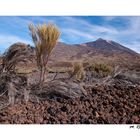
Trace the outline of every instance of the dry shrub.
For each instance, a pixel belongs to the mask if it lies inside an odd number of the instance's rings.
[[[105,77],[112,73],[112,68],[109,66],[105,64],[100,64],[94,63],[96,64],[92,64],[88,65],[86,69],[92,72],[97,74],[101,77]]]
[[[24,101],[27,103],[29,101],[30,95],[30,90],[28,90],[25,88],[23,88]]]
[[[17,64],[17,63],[21,62],[25,62],[29,61],[32,57],[28,52],[28,47],[26,47],[26,44],[20,43],[16,43],[11,46],[9,48],[3,55],[2,58],[2,72],[5,72],[14,71]]]
[[[45,80],[46,66],[48,62],[50,56],[52,52],[52,51],[56,45],[58,39],[60,35],[60,32],[56,26],[50,23],[48,25],[44,24],[42,25],[38,25],[36,26],[32,24],[29,25],[29,29],[31,33],[32,39],[35,45],[36,55],[36,57],[37,65],[40,71],[40,83],[41,85],[44,81]]]
[[[49,73],[65,73],[71,70],[71,68],[69,67],[51,67],[50,69],[50,67],[47,69]]]
[[[74,78],[79,81],[82,81],[84,79],[85,75],[85,73],[83,65],[81,62],[74,62],[73,65],[72,69],[67,73],[70,75],[70,78]]]
[[[9,82],[8,85],[8,91],[9,103],[12,105],[14,105],[15,101],[15,96],[17,91],[14,84],[11,82]]]

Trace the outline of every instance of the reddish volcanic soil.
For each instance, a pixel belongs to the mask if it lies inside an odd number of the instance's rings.
[[[119,83],[115,83],[117,84],[111,86],[89,87],[87,89],[88,93],[88,97],[83,97],[76,99],[68,99],[53,95],[48,97],[44,101],[36,102],[31,101],[27,103],[21,102],[17,104],[16,104],[12,107],[10,106],[0,111],[0,123],[17,124],[73,124],[139,124],[140,122],[140,87],[132,86],[123,86]]]
[[[49,61],[50,75],[45,79],[48,83],[48,85],[42,93],[40,97],[40,90],[33,89],[37,86],[30,86],[30,81],[34,85],[38,84],[39,75],[37,75],[35,59],[34,48],[25,44],[17,43],[11,46],[9,53],[4,58],[3,64],[0,67],[0,72],[1,76],[0,81],[0,124],[140,124],[140,58],[138,54],[113,41],[107,41],[99,38],[97,41],[73,46],[62,43],[59,43]],[[95,70],[85,69],[85,77],[82,83],[75,83],[76,78],[70,81],[68,77],[68,70],[63,69],[73,67],[71,62],[75,62],[76,59],[77,63],[80,59],[86,66],[96,63],[110,65],[113,69],[109,76],[102,78],[95,73]],[[19,53],[24,52],[25,59],[15,66],[19,66],[19,71],[8,74],[3,72],[5,70],[2,66],[8,66],[7,69],[11,66],[11,62],[17,61],[21,55],[17,55]],[[23,97],[24,94],[28,94],[30,98],[29,102],[25,103]],[[13,94],[16,100],[14,105],[10,106],[9,104]],[[56,79],[55,85],[48,81],[53,79],[55,77]],[[88,94],[81,94],[84,90]],[[98,69],[98,74],[100,74],[100,69]],[[53,94],[44,94],[48,92]],[[117,66],[119,67],[117,72]],[[54,75],[57,74],[57,78]],[[16,51],[13,49],[16,48]]]

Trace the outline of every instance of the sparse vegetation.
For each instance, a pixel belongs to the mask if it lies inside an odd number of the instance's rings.
[[[38,70],[36,67],[32,66],[27,66],[29,67],[25,66],[16,66],[16,69],[15,70],[17,74],[30,74],[34,72],[37,72]]]
[[[84,79],[85,75],[85,73],[83,65],[81,62],[74,62],[73,65],[72,69],[67,73],[71,76],[69,77],[72,78],[74,77],[76,80],[81,81]]]
[[[49,23],[48,25],[44,24],[42,25],[38,25],[36,26],[32,24],[29,25],[29,29],[31,33],[32,39],[35,45],[36,55],[36,57],[37,65],[40,71],[40,82],[38,83],[42,84],[43,84],[43,83],[45,79],[46,70],[46,66],[48,62],[50,56],[52,52],[52,51],[54,48],[60,35],[60,31],[58,29],[55,25]]]
[[[75,46],[74,52],[70,50],[74,47],[64,49],[64,45],[60,50],[59,46],[63,44],[58,44],[58,49],[50,59],[50,57],[60,35],[60,32],[56,26],[52,24],[34,25],[30,23],[29,27],[35,47],[35,49],[29,45],[20,43],[16,43],[10,47],[4,55],[0,57],[0,106],[1,116],[0,123],[71,123],[129,123],[131,121],[136,123],[140,122],[139,108],[140,86],[140,67],[139,58],[136,62],[129,64],[128,61],[124,61],[121,57],[106,55],[95,55],[100,52],[94,53],[94,49],[86,47],[81,51],[79,46]],[[121,62],[123,67],[117,65]],[[128,70],[128,64],[132,69]],[[117,57],[118,63],[116,60]]]
[[[112,73],[112,68],[109,66],[105,64],[101,64],[100,62],[100,64],[96,63],[94,64],[90,64],[85,68],[88,70],[94,73],[99,75],[99,77],[105,77]]]
[[[47,69],[49,73],[66,73],[72,70],[71,69],[70,67],[69,67],[50,67]]]
[[[14,44],[3,54],[2,59],[2,71],[4,72],[15,71],[15,66],[16,68],[17,63],[22,62],[26,62],[33,56],[29,56],[29,53],[28,55],[25,47],[25,44],[19,43],[15,44]]]

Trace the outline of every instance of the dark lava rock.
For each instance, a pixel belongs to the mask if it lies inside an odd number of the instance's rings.
[[[116,84],[115,86],[105,86],[93,88],[91,86],[92,93],[89,92],[87,96],[74,99],[67,99],[60,97],[59,97],[55,99],[51,99],[47,98],[45,101],[35,102],[22,103],[18,103],[13,106],[8,106],[8,107],[1,110],[0,111],[0,123],[7,124],[43,124],[139,124],[140,122],[140,108],[139,110],[140,102],[140,88],[137,86],[133,88],[128,86],[126,87],[120,84]]]

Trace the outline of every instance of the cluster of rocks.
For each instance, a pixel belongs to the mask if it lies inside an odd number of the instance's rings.
[[[46,99],[38,102],[30,101],[26,103],[22,101],[17,104],[8,107],[0,111],[0,123],[20,124],[140,124],[140,87],[136,86],[128,86],[126,87],[117,82],[115,85],[109,86],[103,86],[85,87],[88,94],[86,97],[82,97],[73,99],[69,98],[65,98],[57,95],[47,96]]]

